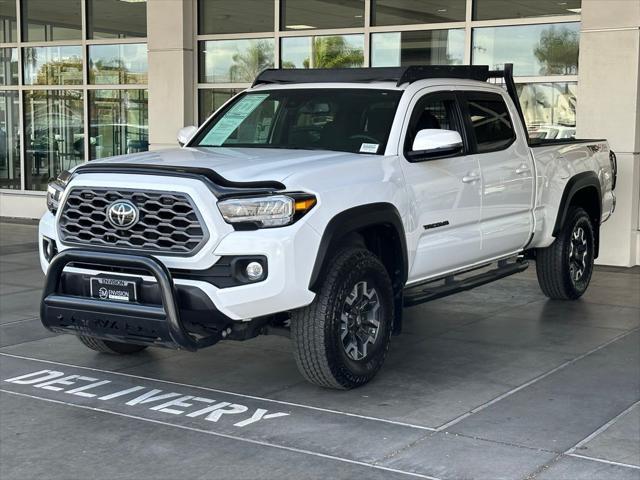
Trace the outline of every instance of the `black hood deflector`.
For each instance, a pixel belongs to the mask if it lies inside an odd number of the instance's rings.
[[[74,170],[73,175],[85,173],[105,173],[154,175],[193,178],[203,181],[217,198],[251,195],[261,195],[268,194],[286,189],[285,185],[277,181],[262,181],[240,182],[228,180],[211,169],[196,167],[185,167],[150,165],[127,163],[97,163],[85,163]]]

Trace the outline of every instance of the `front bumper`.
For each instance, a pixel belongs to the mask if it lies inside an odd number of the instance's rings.
[[[134,255],[79,249],[68,249],[55,256],[49,266],[42,298],[40,315],[43,325],[53,332],[85,335],[118,342],[159,346],[192,351],[214,344],[221,339],[231,320],[218,315],[218,322],[208,322],[208,331],[193,334],[182,320],[181,313],[185,311],[179,307],[178,294],[169,271],[165,266],[150,256]],[[64,268],[71,263],[79,263],[145,271],[155,279],[155,292],[148,292],[142,299],[148,298],[153,303],[139,302],[132,303],[106,301],[80,295],[77,276],[64,273]],[[213,317],[216,312],[212,309],[209,313]]]
[[[288,227],[250,231],[233,231],[227,234],[213,247],[206,247],[198,253],[199,261],[194,265],[194,257],[165,257],[157,255],[152,256],[173,273],[172,281],[178,293],[180,307],[186,307],[184,299],[196,296],[205,300],[213,312],[235,321],[242,321],[299,308],[310,304],[316,295],[307,288],[316,256],[309,253],[317,251],[321,238],[305,221]],[[265,256],[268,266],[268,276],[264,281],[236,286],[220,288],[202,276],[227,256]],[[50,266],[43,248],[45,238],[53,240],[58,251],[63,252],[70,248],[59,242],[56,226],[56,218],[48,211],[42,218],[39,225],[40,264],[46,274]],[[67,266],[64,270],[65,275],[94,276],[104,273],[115,273],[103,267],[96,266],[86,267]],[[158,282],[153,275],[133,275],[152,287]],[[206,312],[199,312],[198,316],[206,316]],[[184,318],[193,317],[191,313]],[[122,276],[128,275],[125,271]]]

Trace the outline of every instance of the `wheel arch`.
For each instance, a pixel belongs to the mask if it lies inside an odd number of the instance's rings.
[[[330,253],[343,243],[363,243],[371,251],[380,257],[391,278],[395,293],[401,292],[407,280],[408,270],[408,260],[407,247],[403,223],[396,207],[390,203],[378,202],[350,208],[339,213],[330,220],[324,230],[320,243],[309,283],[309,289],[315,292],[319,289],[322,272]],[[389,240],[392,244],[392,248],[383,248]]]
[[[593,171],[579,173],[570,179],[565,187],[560,203],[558,213],[552,234],[555,238],[560,234],[566,222],[567,216],[570,208],[574,206],[578,206],[584,209],[591,218],[594,228],[595,243],[594,248],[595,257],[597,258],[599,253],[599,235],[602,205],[601,185],[597,176]]]

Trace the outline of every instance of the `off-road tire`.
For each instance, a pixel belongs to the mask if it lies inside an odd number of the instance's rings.
[[[349,389],[366,384],[374,377],[383,364],[388,350],[392,331],[394,314],[392,285],[388,274],[383,264],[372,252],[360,247],[345,247],[337,252],[325,268],[317,295],[313,303],[292,313],[291,324],[291,335],[295,360],[300,371],[307,380],[319,386],[335,389]],[[361,360],[353,360],[346,351],[341,334],[342,317],[346,300],[363,281],[366,288],[371,287],[379,306],[379,325],[375,339]]]
[[[137,353],[147,348],[147,346],[109,341],[82,335],[78,335],[78,339],[87,347],[98,352],[119,355],[124,355]]]
[[[585,210],[578,207],[573,207],[568,211],[565,224],[553,243],[549,247],[538,249],[536,253],[536,269],[538,281],[541,289],[546,296],[552,299],[571,300],[579,299],[585,292],[589,284],[593,270],[595,246],[595,239],[593,222]],[[580,228],[583,232],[583,236],[586,241],[586,256],[583,263],[584,269],[580,281],[576,281],[572,275],[571,266],[572,238]]]

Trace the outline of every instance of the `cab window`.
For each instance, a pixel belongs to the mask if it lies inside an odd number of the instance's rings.
[[[514,127],[506,104],[502,96],[498,94],[482,92],[467,92],[466,94],[468,119],[475,137],[476,149],[477,153],[484,153],[506,149],[516,138]]]
[[[411,151],[414,139],[418,131],[426,129],[441,129],[458,131],[463,137],[463,131],[458,117],[456,100],[453,95],[429,94],[418,101],[412,113],[410,124],[405,141],[405,151]]]

